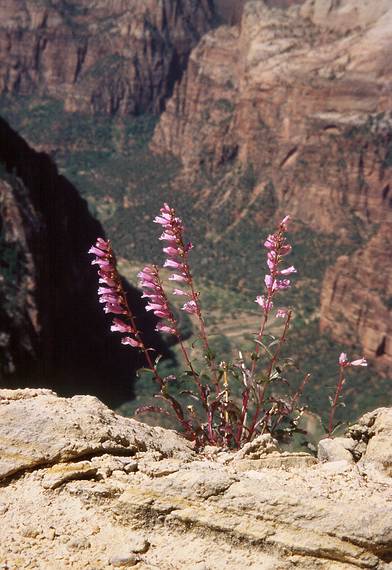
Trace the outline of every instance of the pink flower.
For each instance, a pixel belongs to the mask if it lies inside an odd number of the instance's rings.
[[[170,232],[167,231],[167,230],[160,236],[159,240],[163,240],[171,242],[176,242],[177,240],[176,236]]]
[[[172,256],[176,256],[180,254],[179,253],[178,249],[171,246],[169,246],[164,248],[163,247],[163,252],[164,252],[168,255]]]
[[[172,281],[185,282],[187,282],[187,278],[185,276],[181,275],[173,274],[168,279]]]
[[[283,275],[287,275],[298,272],[294,266],[291,266],[287,268],[279,271],[279,274]]]
[[[269,300],[264,296],[257,296],[255,302],[258,304],[266,311],[270,310],[273,306],[273,304],[271,300],[267,301]]]
[[[284,290],[289,288],[290,286],[290,280],[286,279],[282,279],[284,280],[276,280],[275,284],[274,285],[276,288],[276,290]]]
[[[351,366],[367,366],[368,364],[365,358],[361,358],[354,361],[351,361]]]
[[[129,345],[135,348],[141,347],[141,343],[135,339],[128,336],[127,337],[123,337],[121,340],[121,343],[125,345]]]
[[[124,333],[129,332],[127,333],[134,332],[135,332],[132,326],[128,325],[121,320],[117,318],[114,318],[113,321],[113,325],[112,325],[110,330],[113,332],[117,332]]]
[[[104,251],[94,246],[92,246],[88,251],[89,254],[97,255],[98,257],[102,257],[108,254]]]
[[[127,314],[126,310],[125,310],[120,306],[121,305],[108,303],[103,309],[106,314],[110,313],[119,314]]]
[[[100,249],[105,251],[109,251],[110,246],[109,241],[105,241],[104,239],[99,237],[98,239],[97,237],[96,247]]]
[[[197,314],[197,306],[194,300],[192,300],[187,302],[183,305],[182,310],[190,314]]]
[[[288,227],[288,223],[292,220],[291,219],[290,215],[286,215],[281,222],[280,225],[283,229],[285,231],[287,231]]]
[[[166,309],[165,304],[155,303],[149,303],[145,306],[145,310],[148,311],[165,311]]]
[[[275,235],[270,234],[267,238],[265,242],[264,241],[264,246],[268,249],[272,249],[276,247],[276,240]]]
[[[164,264],[164,267],[169,267],[171,268],[178,269],[182,268],[182,264],[173,260],[169,259],[167,259]]]
[[[348,363],[347,355],[346,353],[342,352],[339,357],[339,365],[344,366],[348,365],[349,361]]]
[[[184,295],[189,296],[188,293],[185,292],[180,289],[176,288],[173,290],[173,294],[178,296],[182,296]]]
[[[354,366],[367,366],[368,364],[365,358],[358,359],[350,362],[347,357],[347,354],[342,352],[339,357],[339,366],[343,367]]]
[[[160,225],[166,226],[170,225],[170,215],[168,214],[164,214],[160,217],[158,216],[157,215],[153,221],[155,223],[162,224]]]
[[[284,309],[278,309],[278,310],[276,314],[276,318],[287,318],[288,315],[288,311]]]
[[[174,328],[164,324],[164,323],[159,322],[156,326],[155,329],[157,332],[161,332],[169,334],[176,334],[176,330]]]

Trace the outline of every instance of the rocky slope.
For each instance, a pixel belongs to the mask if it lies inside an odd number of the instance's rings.
[[[391,469],[392,461],[391,438],[392,422],[391,409],[381,408],[361,418],[346,437],[321,442],[319,453],[322,462],[305,453],[281,453],[270,436],[263,436],[237,453],[210,448],[196,455],[191,445],[174,432],[148,426],[116,415],[94,398],[78,396],[62,400],[49,390],[1,390],[0,396],[0,562],[9,569],[96,568],[182,569],[197,570],[247,568],[257,570],[287,569],[291,568],[341,570],[360,568],[389,569],[392,555],[391,514],[392,504]]]
[[[35,152],[0,118],[0,265],[0,385],[7,386],[37,385],[56,386],[61,394],[71,394],[76,392],[95,393],[114,406],[132,397],[132,374],[141,363],[134,351],[125,350],[108,330],[110,321],[100,310],[96,297],[97,274],[91,266],[87,250],[103,232],[102,227],[88,212],[87,205],[72,185],[60,175],[51,159],[44,154]],[[143,314],[142,303],[135,289],[128,288],[128,293],[135,311],[142,314],[149,331],[153,329],[152,323]],[[165,353],[165,348],[155,334],[148,341]]]
[[[389,1],[370,2],[309,0],[302,5],[285,11],[268,8],[263,2],[253,1],[246,2],[239,26],[219,28],[205,35],[191,54],[187,70],[174,92],[156,129],[151,148],[157,153],[170,152],[181,159],[189,177],[196,178],[200,170],[216,177],[225,175],[228,169],[253,173],[253,187],[247,202],[253,203],[272,184],[277,197],[279,215],[288,212],[317,232],[335,235],[337,242],[356,248],[365,244],[379,223],[384,229],[391,219],[392,149],[391,83],[392,71],[389,55],[392,43],[392,9]],[[375,311],[368,315],[366,328],[379,331],[376,336],[364,334],[355,316],[357,303],[353,290],[348,289],[335,295],[336,308],[346,322],[343,328],[328,327],[339,341],[348,341],[347,328],[354,325],[353,334],[359,337],[367,354],[374,355],[384,336],[389,334],[385,324],[389,308],[381,296],[378,300],[382,317]],[[378,260],[363,268],[373,282],[377,280],[376,268],[384,254],[373,248]],[[327,297],[332,276],[338,273],[328,273],[323,299]],[[255,215],[247,204],[239,215]],[[234,186],[230,194],[237,195]]]
[[[190,0],[124,0],[108,1],[24,0],[5,0],[1,7],[0,38],[0,92],[25,95],[46,94],[65,101],[67,109],[72,110],[122,114],[160,111],[185,67],[189,52],[203,34],[214,25],[216,17],[210,0],[194,2]]]

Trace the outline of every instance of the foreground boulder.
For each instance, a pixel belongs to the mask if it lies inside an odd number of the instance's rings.
[[[328,445],[322,453],[323,463],[306,453],[281,453],[271,436],[263,436],[237,453],[207,447],[202,454],[196,454],[191,444],[172,431],[152,427],[118,416],[93,397],[81,396],[65,399],[48,390],[0,390],[0,563],[11,570],[33,568],[45,569],[74,568],[102,569],[136,567],[140,569],[270,569],[303,568],[308,569],[389,568],[392,557],[391,410],[384,408],[365,415],[339,445],[352,455],[328,462]]]

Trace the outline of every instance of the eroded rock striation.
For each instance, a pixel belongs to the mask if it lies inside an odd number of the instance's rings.
[[[108,568],[217,569],[223,568],[278,569],[300,568],[313,569],[388,568],[392,553],[391,409],[383,408],[367,414],[353,426],[344,441],[333,440],[321,463],[307,453],[281,453],[273,439],[265,435],[237,453],[211,448],[196,454],[191,445],[174,432],[152,427],[118,416],[92,396],[76,396],[70,399],[59,398],[49,390],[0,390],[0,560],[11,568]],[[337,452],[343,445],[353,452],[342,459]]]

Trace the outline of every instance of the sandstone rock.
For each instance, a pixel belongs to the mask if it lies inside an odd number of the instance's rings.
[[[339,461],[344,460],[350,463],[354,463],[354,459],[351,452],[354,450],[355,445],[355,441],[349,438],[336,437],[338,438],[328,438],[320,440],[318,447],[318,459],[323,462],[326,461]]]
[[[26,446],[40,450],[47,446],[51,464],[29,464],[26,471],[19,470],[1,482],[0,499],[2,523],[0,527],[0,562],[7,561],[9,568],[40,568],[48,570],[70,566],[76,570],[130,567],[195,570],[216,570],[246,568],[251,570],[302,569],[347,570],[357,568],[387,569],[392,545],[391,512],[392,486],[364,477],[357,468],[342,461],[310,465],[294,463],[301,454],[280,454],[295,461],[288,471],[281,462],[266,469],[261,460],[281,455],[275,451],[260,455],[259,459],[241,459],[222,464],[217,461],[220,454],[194,455],[188,444],[171,432],[151,428],[118,416],[91,397],[79,397],[68,400],[49,394],[30,395],[19,392],[19,398],[0,405],[0,417],[13,407],[15,413],[0,423],[1,458],[5,449],[13,450],[20,470],[19,448],[13,441],[18,428]],[[380,409],[360,419],[359,424],[367,429],[370,441],[379,439],[378,458],[382,452],[390,420],[390,409]],[[68,470],[76,475],[90,467],[98,474],[94,478],[63,480],[61,486],[42,487],[56,473]],[[128,448],[117,439],[120,434],[137,448],[137,462],[144,464],[144,471],[125,472],[128,458],[120,455]],[[176,462],[178,453],[182,456],[178,458],[177,471],[156,476],[156,464]],[[111,449],[102,454],[101,436],[110,434]],[[237,465],[246,461],[257,466],[239,473]],[[75,462],[75,457],[86,448],[91,438],[88,455]],[[42,435],[34,426],[33,416],[40,418]],[[61,442],[61,451],[54,455],[55,440]],[[24,407],[23,417],[16,409],[21,403]],[[375,450],[369,447],[369,456],[373,461]],[[97,480],[105,468],[106,476]]]
[[[133,420],[118,417],[97,399],[89,396],[79,396],[69,399],[57,398],[53,392],[33,396],[26,399],[21,390],[19,399],[5,399],[9,391],[0,391],[0,429],[2,433],[0,440],[0,480],[25,469],[54,462],[68,461],[92,455],[111,453],[133,455],[139,450],[157,450],[164,456],[171,456],[174,452],[178,458],[188,459],[192,456],[191,446],[182,438],[171,432],[166,432],[158,428],[150,428]],[[64,471],[48,476],[50,481],[60,481],[67,478],[65,466]],[[69,474],[73,478],[72,467]]]
[[[372,462],[387,475],[392,477],[392,412],[390,408],[380,408],[373,413],[374,421],[369,428],[368,435],[369,439],[366,450],[362,457],[361,462],[363,467]]]

